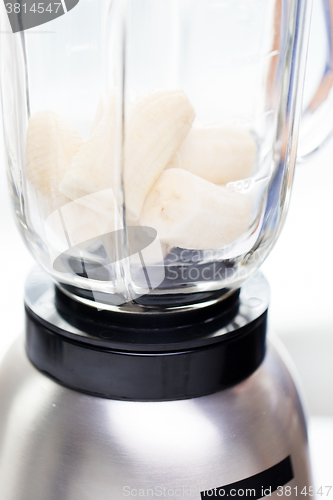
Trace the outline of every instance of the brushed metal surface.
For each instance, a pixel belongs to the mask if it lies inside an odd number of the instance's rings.
[[[129,402],[101,399],[74,392],[57,384],[36,370],[26,358],[22,337],[10,350],[0,368],[0,500],[117,500],[136,497],[157,498],[183,498],[200,499],[200,492],[231,483],[255,474],[276,464],[291,454],[295,476],[290,486],[304,487],[311,484],[305,421],[295,386],[287,368],[275,348],[270,344],[264,362],[254,374],[242,383],[230,389],[204,397],[187,400],[167,402]],[[274,492],[270,498],[280,498]],[[293,492],[290,498],[298,498]]]

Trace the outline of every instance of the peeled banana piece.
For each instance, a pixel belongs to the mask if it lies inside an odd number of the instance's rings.
[[[188,135],[182,144],[177,154],[168,165],[168,168],[175,168],[179,167],[213,183],[223,185],[235,181],[249,177],[252,173],[257,153],[257,147],[255,141],[250,132],[243,128],[239,127],[211,127],[207,128],[192,128]]]
[[[47,216],[54,210],[66,203],[68,200],[59,190],[59,185],[71,161],[83,145],[83,141],[79,133],[72,127],[59,115],[51,111],[44,111],[36,113],[29,121],[26,142],[26,175],[28,180],[35,189],[40,203],[39,207],[43,215]]]
[[[141,224],[154,228],[163,242],[170,245],[182,248],[199,250],[220,248],[233,242],[249,229],[250,224],[252,207],[250,201],[246,195],[227,191],[226,186],[218,186],[185,170],[177,169],[166,169],[161,175],[147,196],[140,219]]]
[[[26,165],[27,178],[36,193],[39,211],[44,221],[46,238],[50,254],[53,259],[70,248],[85,242],[113,230],[114,226],[115,203],[112,190],[104,190],[78,199],[74,202],[68,197],[59,191],[59,184],[66,172],[71,161],[81,148],[84,143],[79,133],[73,128],[59,115],[51,111],[38,112],[30,119],[27,132]]]
[[[80,255],[79,246],[82,250],[93,238],[98,238],[115,229],[115,203],[112,190],[108,189],[76,200],[77,201],[68,200],[68,202],[51,213],[45,222],[45,231],[47,240],[50,245],[53,259],[57,258],[61,253],[66,252],[71,248],[72,255]]]
[[[134,221],[138,219],[145,199],[156,180],[179,148],[189,131],[194,120],[195,112],[186,94],[180,90],[162,90],[151,92],[137,101],[130,111],[126,120],[124,162],[124,183],[125,189],[127,218]],[[115,177],[114,155],[115,119],[115,105],[109,105],[102,118],[91,136],[73,160],[60,185],[60,191],[73,200],[99,190],[114,187]]]
[[[60,184],[59,188],[61,192],[71,199],[74,200],[99,191],[113,187],[114,183],[114,158],[115,120],[115,101],[112,97],[108,102],[104,113],[102,117],[99,121],[90,137],[73,159]]]
[[[181,145],[190,130],[195,117],[195,112],[186,94],[181,90],[155,91],[140,99],[130,114],[126,131],[125,154],[125,189],[127,208],[127,217],[132,220],[138,220],[146,197],[157,179]]]

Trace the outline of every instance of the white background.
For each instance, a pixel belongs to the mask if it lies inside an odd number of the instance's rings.
[[[271,285],[270,325],[285,343],[297,366],[304,387],[306,403],[310,417],[309,421],[310,437],[316,485],[333,485],[333,295],[332,291],[333,275],[333,239],[332,235],[333,205],[333,142],[325,148],[310,162],[297,168],[291,205],[286,224],[277,244],[262,268]],[[0,339],[0,359],[18,334],[23,333],[23,290],[25,277],[34,263],[17,232],[11,212],[6,180],[3,146],[1,141],[0,184],[0,233],[1,237],[0,256],[2,275],[2,285],[0,289],[0,312],[1,316]],[[313,30],[309,74],[316,65],[320,48],[316,44],[322,35],[322,29],[315,20]]]

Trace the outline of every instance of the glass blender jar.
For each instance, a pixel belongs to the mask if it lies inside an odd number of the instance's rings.
[[[19,388],[31,381],[31,394],[38,395],[31,416],[45,441],[39,448],[37,434],[28,439],[37,468],[20,462],[25,450],[11,438],[0,452],[0,482],[4,484],[8,500],[49,499],[79,500],[84,482],[87,499],[117,498],[135,490],[162,486],[182,488],[189,477],[190,498],[204,498],[242,480],[256,482],[256,499],[287,485],[311,487],[303,414],[291,376],[274,346],[266,350],[267,283],[257,270],[276,242],[287,212],[295,165],[311,3],[294,0],[66,0],[60,2],[6,2],[1,7],[1,87],[8,177],[16,221],[25,242],[39,265],[28,278],[26,294],[27,323],[26,344],[27,359],[16,345],[4,363],[0,377],[7,380],[14,365],[21,366],[0,417],[0,430],[7,432],[14,401],[24,405],[29,395]],[[312,126],[330,108],[331,68],[329,64],[304,118]],[[324,125],[305,142],[306,155],[315,150],[331,131]],[[50,442],[69,436],[69,453]],[[24,489],[9,480],[25,471]],[[47,475],[40,481],[29,481],[44,468]],[[15,415],[11,417],[25,429],[28,421]],[[55,422],[53,408],[66,401]],[[329,7],[327,2],[327,32],[331,43]],[[73,437],[76,416],[80,445]],[[60,463],[59,482],[52,475]],[[41,450],[48,457],[44,465],[40,460]],[[69,465],[72,453],[78,467]],[[134,487],[125,483],[132,476]],[[62,471],[69,466],[68,478]]]
[[[152,299],[163,308],[169,300],[195,302],[195,294],[236,288],[258,268],[276,241],[286,213],[292,181],[300,102],[299,77],[305,57],[305,47],[294,46],[298,20],[297,3],[265,2],[180,1],[144,2],[80,2],[68,13],[35,28],[3,37],[3,111],[10,184],[17,222],[26,243],[37,261],[60,287],[77,297],[99,302],[101,308],[137,303],[150,303]],[[3,24],[9,25],[8,19],[3,15]]]

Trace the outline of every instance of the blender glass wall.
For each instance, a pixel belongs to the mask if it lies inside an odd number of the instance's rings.
[[[310,3],[292,0],[157,0],[81,0],[71,11],[46,24],[16,33],[11,33],[7,15],[2,5],[2,100],[9,181],[16,218],[23,237],[38,263],[67,291],[109,305],[119,305],[146,295],[159,295],[161,303],[170,294],[208,291],[236,287],[256,270],[272,247],[281,228],[287,208],[294,169]]]

